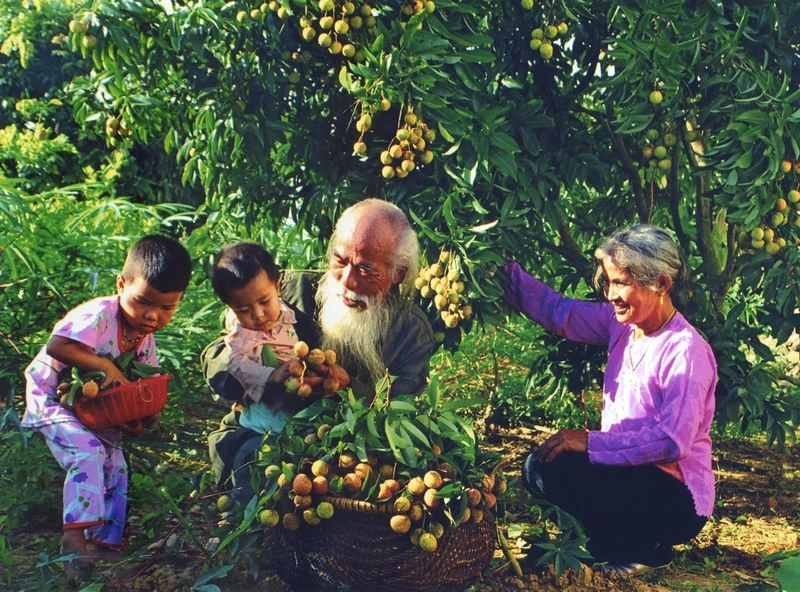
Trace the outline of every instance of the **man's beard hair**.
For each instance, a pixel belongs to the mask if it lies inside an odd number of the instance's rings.
[[[315,296],[318,309],[318,319],[322,330],[321,345],[323,349],[330,349],[336,352],[339,363],[362,381],[373,385],[386,374],[386,369],[383,352],[387,336],[391,330],[399,321],[399,317],[407,311],[411,302],[400,296],[396,289],[392,289],[385,297],[379,295],[361,296],[346,290],[327,272],[321,277]],[[343,294],[350,299],[366,303],[366,308],[352,308],[345,305],[340,298]]]

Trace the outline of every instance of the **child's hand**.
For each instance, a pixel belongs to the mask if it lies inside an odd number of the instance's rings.
[[[52,336],[45,349],[50,356],[68,366],[76,367],[84,371],[101,371],[105,373],[105,378],[100,387],[102,389],[110,385],[121,385],[129,382],[112,360],[106,357],[99,356],[90,351],[88,347],[76,341],[60,336]]]
[[[109,362],[108,366],[103,368],[102,370],[105,374],[105,378],[100,386],[101,390],[109,386],[117,386],[129,383],[129,381],[117,367],[113,362]]]
[[[282,383],[290,377],[289,366],[293,360],[296,362],[297,358],[293,358],[279,365],[270,375],[267,382],[274,383]]]

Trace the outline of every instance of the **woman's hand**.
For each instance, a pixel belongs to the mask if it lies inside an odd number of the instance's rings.
[[[538,462],[551,462],[562,452],[566,451],[585,452],[588,450],[588,432],[581,430],[560,430],[559,432],[547,439],[540,449],[537,455]]]

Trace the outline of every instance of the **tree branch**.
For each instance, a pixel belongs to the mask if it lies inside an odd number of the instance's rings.
[[[596,116],[608,133],[615,151],[622,162],[623,168],[627,171],[631,185],[633,189],[635,205],[639,219],[643,222],[647,220],[649,209],[644,196],[644,190],[639,176],[638,169],[632,159],[619,135],[614,133],[609,123],[609,114],[604,116],[591,111],[586,112]]]

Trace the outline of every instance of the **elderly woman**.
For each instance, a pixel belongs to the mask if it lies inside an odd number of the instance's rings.
[[[673,545],[686,542],[698,534],[712,513],[714,505],[714,478],[711,466],[711,442],[709,433],[715,406],[716,363],[709,345],[675,308],[675,294],[687,276],[678,247],[665,231],[652,225],[636,225],[609,238],[594,252],[598,263],[596,279],[609,303],[598,303],[566,298],[531,276],[513,261],[505,267],[510,279],[505,298],[513,308],[558,335],[581,342],[608,346],[608,357],[604,376],[602,421],[600,431],[560,430],[528,457],[523,468],[523,484],[536,496],[547,500],[580,519],[590,540],[587,547],[597,561],[607,562],[606,571],[631,574],[644,573],[671,563]]]

